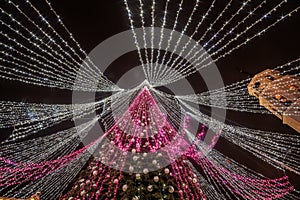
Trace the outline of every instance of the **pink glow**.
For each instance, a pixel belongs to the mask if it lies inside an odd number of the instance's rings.
[[[246,199],[272,199],[281,197],[285,195],[293,189],[286,176],[275,179],[254,179],[236,174],[212,162],[201,152],[197,151],[195,146],[190,144],[184,137],[184,133],[179,134],[170,124],[167,120],[166,115],[161,112],[157,104],[148,89],[144,88],[137,96],[128,109],[109,131],[85,147],[58,159],[37,163],[16,163],[6,158],[0,157],[0,162],[3,163],[0,168],[0,186],[7,186],[19,184],[35,180],[50,174],[63,167],[86,152],[90,148],[106,137],[112,142],[104,147],[106,151],[101,152],[101,160],[94,163],[96,167],[89,175],[89,181],[82,184],[82,190],[84,186],[91,187],[96,187],[99,193],[92,193],[90,198],[98,199],[103,190],[104,184],[108,183],[110,188],[113,188],[113,197],[116,198],[120,180],[122,179],[122,171],[126,166],[123,160],[127,158],[127,154],[124,155],[121,153],[135,150],[137,153],[150,152],[155,152],[161,149],[170,160],[171,166],[171,170],[174,175],[181,199],[207,199],[202,191],[198,182],[193,179],[194,175],[192,169],[184,162],[188,159],[192,159],[216,181],[234,193]],[[115,162],[121,163],[121,171],[118,176],[113,169],[109,168]],[[212,149],[221,133],[220,132],[213,137],[208,149]],[[187,149],[184,156],[174,161],[174,155],[180,154],[185,149]],[[205,135],[204,131],[197,134],[197,142],[201,142],[201,138]],[[189,118],[187,115],[184,127],[188,125]],[[114,147],[118,148],[121,152],[113,152]],[[97,172],[97,176],[92,176],[95,169]],[[106,159],[105,166],[102,162]],[[80,199],[80,195],[76,198]],[[141,133],[145,134],[142,137]],[[234,186],[239,185],[239,187]]]

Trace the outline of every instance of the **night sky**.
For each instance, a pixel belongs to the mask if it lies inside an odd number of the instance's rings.
[[[296,13],[293,17],[286,19],[263,35],[237,51],[216,63],[222,75],[225,84],[228,84],[248,78],[248,77],[266,69],[291,61],[299,57],[300,53],[300,13]],[[111,36],[129,29],[129,24],[125,8],[121,0],[93,0],[85,1],[63,0],[51,0],[52,4],[55,9],[61,16],[63,21],[86,52],[89,52],[100,43]],[[71,92],[57,89],[42,88],[0,80],[1,100],[9,100],[42,103],[70,103],[72,96]],[[282,124],[280,120],[274,116],[270,115],[262,115],[228,111],[227,116],[228,123],[255,129],[280,132],[286,132],[298,134],[292,129],[287,126]],[[246,165],[271,177],[280,176],[279,172],[260,162],[252,156],[236,147],[222,140],[220,140],[216,147],[222,152],[233,157]],[[123,72],[138,64],[138,58],[135,51],[121,57],[110,66],[116,74],[110,74],[115,79],[121,76]],[[193,6],[193,0],[186,0],[184,6],[184,11],[188,16]],[[46,9],[43,0],[35,0],[37,7],[47,16],[48,11]],[[291,182],[300,189],[300,177],[289,174],[293,176]],[[290,0],[289,6],[285,7],[288,10],[299,5],[299,0]],[[201,1],[200,7],[204,9],[208,7],[211,1]],[[216,5],[221,9],[225,1]],[[243,1],[234,1],[236,7]],[[3,130],[4,135],[8,134],[10,130]],[[148,4],[152,1],[144,1],[146,6]],[[53,19],[54,15],[50,15],[48,19]],[[198,91],[205,90],[199,86]],[[175,10],[176,6],[170,7]],[[194,85],[198,85],[195,81]],[[275,0],[274,3],[279,1]],[[135,9],[138,10],[136,5]]]

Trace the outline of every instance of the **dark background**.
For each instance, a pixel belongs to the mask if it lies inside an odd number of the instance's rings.
[[[276,66],[298,58],[300,54],[300,13],[296,14],[280,23],[265,34],[254,40],[237,51],[216,63],[222,75],[225,85],[242,80],[259,72]],[[51,0],[52,4],[55,9],[61,16],[63,21],[83,48],[88,53],[101,42],[113,35],[129,29],[129,23],[126,11],[122,0],[91,0],[87,1],[61,0]],[[70,103],[72,95],[70,91],[30,86],[14,82],[0,80],[1,100],[8,100],[43,103]],[[263,130],[298,134],[292,129],[284,124],[277,118],[271,115],[262,115],[231,111],[227,111],[227,123],[244,126],[250,128]],[[276,177],[282,174],[278,171],[256,159],[256,158],[241,150],[237,147],[223,140],[218,140],[217,149],[232,157],[242,163],[270,177]],[[137,64],[138,60],[136,52],[133,52],[115,61],[110,68],[115,69],[108,75],[113,79],[117,79],[126,71]],[[43,0],[34,0],[35,4],[50,21],[53,17],[45,5]],[[185,1],[183,13],[188,16],[194,5],[194,1],[189,0]],[[295,0],[291,0],[284,9],[278,11],[278,15],[299,5],[299,1]],[[287,174],[291,176],[291,182],[300,190],[300,177],[293,174]],[[222,9],[227,1],[223,1],[218,3],[216,7],[215,16],[220,12],[216,11]],[[200,10],[208,7],[211,1],[202,1],[200,4]],[[134,5],[134,1],[128,1],[132,6],[134,12],[138,12],[138,5]],[[243,2],[239,1],[234,1],[234,8],[237,8]],[[176,7],[173,3],[169,8],[176,12]],[[151,5],[151,1],[144,1],[145,5]],[[276,18],[270,17],[266,23],[270,22]],[[168,26],[172,26],[172,20],[169,20]],[[206,90],[199,86],[198,91]],[[5,135],[9,134],[9,130],[2,133]],[[181,20],[185,26],[184,15]],[[275,0],[269,6],[278,2]],[[247,9],[252,10],[250,5]],[[194,81],[193,85],[198,85]]]

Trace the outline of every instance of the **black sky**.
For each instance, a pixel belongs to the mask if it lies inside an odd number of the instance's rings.
[[[225,84],[228,84],[248,78],[250,74],[255,74],[265,69],[279,65],[295,59],[300,56],[300,13],[296,13],[293,17],[286,19],[270,30],[265,34],[251,42],[246,46],[240,49],[224,59],[216,63],[223,77]],[[89,52],[100,43],[111,36],[118,33],[129,29],[129,24],[125,8],[121,0],[93,0],[85,1],[63,0],[51,0],[53,6],[71,32],[84,49]],[[41,88],[0,80],[1,100],[9,100],[48,103],[71,103],[71,92],[55,89]],[[285,125],[282,125],[281,121],[275,117],[270,115],[260,115],[228,111],[227,119],[228,123],[232,123],[251,128],[270,131],[296,133],[294,130]],[[221,140],[218,146],[219,149],[236,158],[245,156],[249,156],[247,160],[240,160],[246,163],[252,162],[251,166],[256,169],[261,170],[267,175],[274,176],[275,171],[257,161],[257,160],[233,146]],[[111,67],[120,68],[129,68],[133,66],[132,62],[137,62],[137,55],[129,55],[121,61],[115,61]],[[34,0],[35,4],[44,12],[46,17],[50,10],[47,10],[43,0]],[[188,15],[193,6],[194,1],[188,0],[183,11]],[[289,0],[290,5],[285,8],[290,9],[300,4],[298,0]],[[295,184],[300,182],[300,177],[293,176],[292,182]],[[200,4],[204,8],[208,6],[211,1],[204,1]],[[243,1],[235,1],[236,6]],[[152,1],[144,1],[147,6]],[[218,9],[221,9],[223,4],[221,2]],[[241,68],[248,73],[241,73]],[[49,19],[53,19],[53,15],[49,15]],[[116,78],[120,75],[116,73]],[[278,3],[278,0],[273,1]]]

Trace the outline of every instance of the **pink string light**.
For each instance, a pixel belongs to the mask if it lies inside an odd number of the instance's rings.
[[[162,113],[148,89],[144,88],[135,99],[121,118],[116,122],[114,126],[103,135],[88,145],[74,152],[54,160],[37,163],[31,163],[27,164],[14,162],[8,159],[0,157],[0,163],[2,163],[0,169],[0,186],[8,186],[20,184],[38,179],[48,175],[65,166],[73,160],[77,158],[99,142],[102,138],[107,137],[111,142],[105,146],[106,151],[101,151],[100,160],[92,162],[94,166],[90,171],[88,178],[85,182],[80,183],[79,191],[84,192],[84,188],[97,188],[97,192],[93,193],[89,193],[90,198],[100,198],[101,194],[104,190],[104,184],[108,184],[109,188],[113,188],[113,192],[111,196],[110,190],[105,191],[105,195],[116,198],[120,180],[123,178],[122,172],[125,166],[123,160],[127,158],[127,154],[121,155],[122,152],[129,152],[134,150],[138,153],[149,152],[155,152],[161,149],[168,155],[169,159],[173,159],[173,156],[180,153],[185,147],[189,147],[184,155],[170,165],[172,173],[176,181],[179,195],[182,199],[206,199],[197,180],[195,175],[190,167],[185,163],[187,159],[192,159],[216,181],[232,192],[246,199],[272,199],[284,196],[293,190],[293,186],[289,183],[287,176],[274,179],[255,179],[251,177],[246,177],[232,172],[213,162],[206,157],[201,151],[197,151],[195,145],[190,146],[184,137],[184,133],[180,135],[167,121],[166,116]],[[118,174],[108,166],[117,162],[121,163],[121,169]],[[212,149],[215,145],[220,133],[213,137],[208,149]],[[206,132],[202,131],[196,135],[196,142],[200,142]],[[150,138],[139,135],[143,127],[146,131],[146,135],[153,134]],[[157,131],[154,131],[149,128],[154,123],[157,127]],[[184,127],[186,128],[190,118],[187,115]],[[113,152],[116,146],[120,152]],[[80,199],[80,193],[76,198]],[[101,162],[106,160],[105,165]],[[160,119],[158,123],[155,119]],[[176,136],[176,141],[173,140]]]

